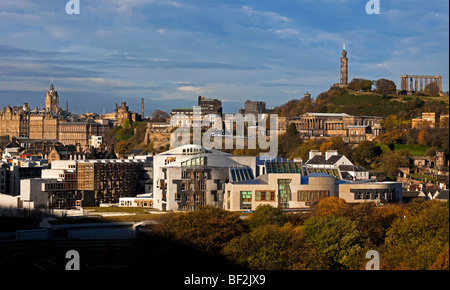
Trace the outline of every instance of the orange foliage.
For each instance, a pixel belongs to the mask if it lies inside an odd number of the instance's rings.
[[[329,197],[321,200],[315,208],[313,212],[317,215],[323,216],[331,214],[334,215],[341,215],[347,210],[349,206],[344,199],[336,197]]]

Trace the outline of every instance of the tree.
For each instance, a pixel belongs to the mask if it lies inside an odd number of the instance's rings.
[[[373,84],[373,81],[364,79],[355,78],[348,84],[347,88],[351,90],[357,91],[370,92]]]
[[[165,122],[168,117],[169,119],[169,114],[167,112],[157,109],[152,112],[151,117],[152,121],[159,122]]]
[[[123,128],[129,128],[131,125],[130,120],[128,118],[124,118],[123,123]]]
[[[279,156],[285,157],[289,157],[290,154],[299,147],[302,142],[295,125],[294,123],[290,123],[290,124],[285,134],[280,137],[279,140]]]
[[[370,141],[366,141],[362,142],[353,150],[352,155],[352,159],[358,164],[362,166],[370,165],[374,162],[376,158],[382,154],[382,150],[381,148]]]
[[[204,208],[196,211],[171,215],[154,227],[153,232],[164,237],[194,245],[196,247],[211,253],[217,253],[232,239],[242,234],[246,229],[243,220],[237,215],[222,209],[210,206]]]
[[[404,167],[407,165],[407,161],[404,157],[400,155],[395,152],[388,152],[381,156],[380,161],[380,168],[383,173],[392,180],[395,180],[398,174],[399,170],[400,167]]]
[[[425,86],[424,93],[432,97],[438,97],[440,93],[439,88],[436,82],[431,82]]]
[[[124,153],[128,152],[129,148],[128,147],[128,143],[126,141],[122,140],[117,143],[115,147],[115,151],[119,153]]]
[[[444,202],[434,200],[423,202],[414,202],[408,206],[408,214],[395,220],[390,228],[387,232],[385,241],[386,247],[386,268],[395,269],[413,269],[424,270],[432,268],[438,259],[445,257],[440,257],[441,253],[449,248],[449,201]]]
[[[291,226],[285,226],[281,227],[274,225],[263,225],[230,241],[224,248],[223,253],[229,259],[252,270],[324,270],[328,269],[328,263],[324,256],[318,251],[314,245],[307,242],[297,230]]]
[[[331,264],[332,269],[356,269],[360,268],[361,262],[362,247],[360,246],[361,238],[354,222],[347,218],[343,217],[337,217],[331,214],[324,216],[314,216],[305,221],[302,231],[307,241],[313,244],[319,249],[319,253],[323,254]]]
[[[263,205],[259,205],[252,214],[248,220],[248,224],[249,224],[251,228],[255,228],[259,226],[264,225],[272,224],[282,226],[287,222],[287,219],[283,212],[281,208],[274,207],[268,204]]]
[[[384,241],[385,234],[387,229],[383,227],[383,217],[380,212],[376,210],[376,206],[374,202],[364,202],[348,208],[349,210],[343,215],[348,218],[355,223],[355,225],[361,236],[361,238],[364,243],[366,247],[371,246],[377,245],[381,245]]]
[[[313,209],[313,214],[319,216],[334,215],[338,216],[342,215],[347,211],[349,206],[344,199],[336,197],[328,197],[319,201],[319,202]]]
[[[383,79],[381,79],[377,80],[375,84],[376,87],[375,92],[376,92],[383,95],[389,95],[396,94],[396,86],[394,82],[390,80],[381,78]]]

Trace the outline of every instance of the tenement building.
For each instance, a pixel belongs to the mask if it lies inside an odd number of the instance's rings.
[[[88,148],[90,145],[90,139],[94,136],[100,136],[105,137],[110,127],[107,120],[86,120],[88,121],[70,122],[64,122],[59,125],[59,141],[65,145],[74,145],[79,144],[83,148]]]
[[[30,112],[28,104],[24,103],[22,107],[9,107],[11,106],[4,107],[2,111],[0,111],[0,136],[8,135],[11,137],[28,137],[30,128]]]

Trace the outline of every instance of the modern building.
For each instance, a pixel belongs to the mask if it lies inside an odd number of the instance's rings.
[[[246,100],[246,101],[244,105],[244,109],[241,108],[238,113],[244,115],[250,114],[254,115],[256,121],[257,119],[258,121],[258,115],[263,114],[270,114],[274,111],[271,109],[267,109],[266,106],[266,102],[262,101],[254,101]]]
[[[256,157],[248,156],[236,156],[226,153],[198,145],[184,145],[154,156],[153,159],[153,189],[154,207],[161,210],[194,210],[206,205],[213,205],[218,207],[222,207],[225,184],[232,180],[253,179],[256,166]]]
[[[193,126],[194,122],[202,122],[205,115],[210,115],[209,121],[212,127],[217,127],[221,126],[222,120],[222,104],[220,100],[216,99],[207,99],[203,96],[198,96],[198,105],[188,108],[177,108],[173,109],[170,115],[170,126],[175,127],[188,127]],[[199,114],[197,116],[194,112],[198,110]]]
[[[402,183],[396,182],[378,182],[374,180],[359,181],[355,182],[339,179],[340,174],[338,168],[319,168],[311,169],[299,162],[288,161],[284,162],[268,162],[266,164],[266,174],[250,180],[231,181],[226,184],[223,205],[224,209],[233,211],[252,210],[256,209],[258,205],[269,204],[275,207],[281,207],[287,210],[301,210],[308,209],[323,198],[333,196],[342,198],[349,203],[374,202],[381,204],[396,202],[401,204],[402,198]]]
[[[49,168],[40,168],[39,175],[26,171],[13,180],[20,183],[20,191],[14,194],[1,194],[0,201],[0,206],[13,206],[23,208],[34,208],[40,206],[57,209],[71,209],[80,206],[98,206],[102,203],[118,203],[121,197],[132,197],[145,193],[145,186],[150,178],[151,170],[147,171],[152,162],[147,159],[135,159],[122,160],[54,160]]]

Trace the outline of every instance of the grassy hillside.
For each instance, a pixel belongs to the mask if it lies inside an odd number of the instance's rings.
[[[421,113],[430,111],[448,114],[449,104],[449,97],[438,97],[434,98],[427,96],[407,96],[385,95],[369,92],[361,92],[353,91],[341,88],[333,88],[328,91],[320,94],[317,98],[310,102],[304,99],[298,100],[293,100],[274,109],[280,116],[293,117],[298,116],[306,112],[339,113],[345,113],[353,115],[360,115],[381,116],[386,117],[390,115],[397,115],[404,119],[410,119],[421,115]]]

